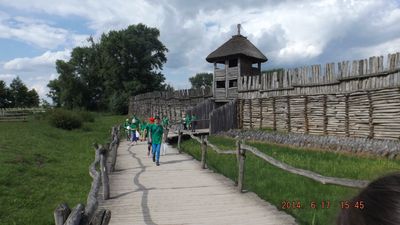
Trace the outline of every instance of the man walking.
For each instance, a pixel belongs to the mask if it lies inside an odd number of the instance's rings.
[[[151,126],[150,131],[150,136],[152,144],[153,162],[156,162],[156,165],[159,166],[160,151],[163,133],[163,127],[160,123],[160,118],[161,117],[157,116],[155,118],[155,124]]]

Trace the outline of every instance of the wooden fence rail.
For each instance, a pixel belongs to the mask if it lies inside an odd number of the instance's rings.
[[[108,225],[111,218],[111,211],[102,209],[103,210],[98,210],[98,200],[100,188],[102,185],[103,193],[103,199],[108,199],[110,190],[109,183],[108,174],[110,171],[110,167],[114,168],[116,159],[115,160],[117,148],[119,144],[119,127],[113,126],[111,134],[111,144],[107,144],[103,146],[94,143],[95,151],[95,158],[89,167],[89,174],[93,179],[90,191],[88,195],[86,208],[83,204],[79,204],[71,211],[67,204],[65,203],[60,204],[54,211],[55,225]],[[100,167],[100,172],[95,168]]]
[[[244,163],[246,156],[246,151],[248,151],[262,159],[268,163],[274,166],[284,170],[291,173],[306,177],[323,184],[331,184],[349,187],[358,188],[363,188],[368,185],[369,181],[365,180],[358,180],[342,178],[330,177],[324,176],[320,174],[310,171],[293,167],[280,161],[273,158],[263,153],[256,148],[244,144],[242,140],[237,140],[236,146],[237,146],[236,152],[233,150],[223,151],[218,148],[214,145],[208,141],[206,137],[199,138],[195,136],[190,132],[183,132],[191,136],[190,137],[198,142],[202,145],[202,168],[205,168],[206,158],[206,152],[207,146],[210,146],[213,150],[219,154],[237,154],[238,172],[238,188],[241,192],[243,187],[244,173]]]

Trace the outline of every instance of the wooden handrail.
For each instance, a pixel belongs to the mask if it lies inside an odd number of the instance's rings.
[[[111,137],[112,141],[110,145],[107,144],[107,147],[95,144],[94,143],[95,151],[95,158],[89,167],[89,174],[93,179],[90,191],[88,195],[86,208],[83,204],[79,204],[71,211],[65,203],[59,205],[54,211],[55,225],[90,225],[88,224],[96,225],[106,225],[110,222],[111,212],[103,209],[98,212],[98,197],[101,184],[103,187],[103,199],[109,199],[109,183],[108,174],[110,170],[108,169],[107,160],[108,154],[111,150],[112,156],[111,167],[114,168],[115,164],[115,158],[117,154],[117,148],[119,144],[119,129],[116,125],[112,130]],[[100,172],[96,169],[99,164],[100,166]]]
[[[279,168],[291,173],[294,174],[309,178],[320,183],[325,184],[333,184],[347,187],[358,188],[363,188],[367,186],[370,181],[366,180],[359,180],[343,178],[324,176],[320,174],[310,171],[293,167],[261,152],[257,148],[246,145],[242,143],[239,148],[242,149],[250,151],[253,154],[257,156],[272,165]],[[205,140],[206,145],[211,147],[213,150],[219,154],[237,154],[237,150],[235,151],[233,150],[223,151],[211,143],[206,139]],[[190,132],[185,132],[192,138],[201,144],[201,140]]]
[[[363,188],[368,185],[369,181],[365,180],[356,180],[344,178],[329,177],[310,171],[293,167],[289,165],[279,161],[261,152],[257,149],[248,145],[242,144],[242,148],[247,150],[251,152],[255,155],[261,158],[265,161],[275,166],[288,172],[306,177],[323,184],[334,184],[349,187],[359,188]]]

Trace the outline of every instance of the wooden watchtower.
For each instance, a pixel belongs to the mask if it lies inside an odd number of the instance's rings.
[[[261,74],[261,63],[265,62],[269,59],[245,37],[240,34],[240,24],[238,24],[238,33],[206,57],[207,62],[214,63],[213,86],[213,99],[217,102],[223,103],[238,97],[238,81],[241,76],[253,76]]]

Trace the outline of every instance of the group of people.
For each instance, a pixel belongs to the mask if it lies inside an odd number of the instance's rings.
[[[190,131],[195,132],[197,123],[197,116],[196,118],[195,114],[189,115],[191,114],[187,114],[186,116],[182,118],[181,122],[184,130],[192,130]]]
[[[165,115],[162,119],[158,116],[150,117],[147,123],[145,120],[141,121],[137,116],[133,115],[132,119],[127,118],[123,126],[124,126],[126,133],[127,140],[131,142],[131,145],[135,145],[138,141],[143,141],[147,140],[148,146],[148,151],[147,153],[148,157],[152,156],[153,161],[158,166],[160,165],[159,160],[160,159],[161,147],[163,147],[163,154],[167,153],[166,152],[166,146],[165,142],[169,127],[169,119]]]

